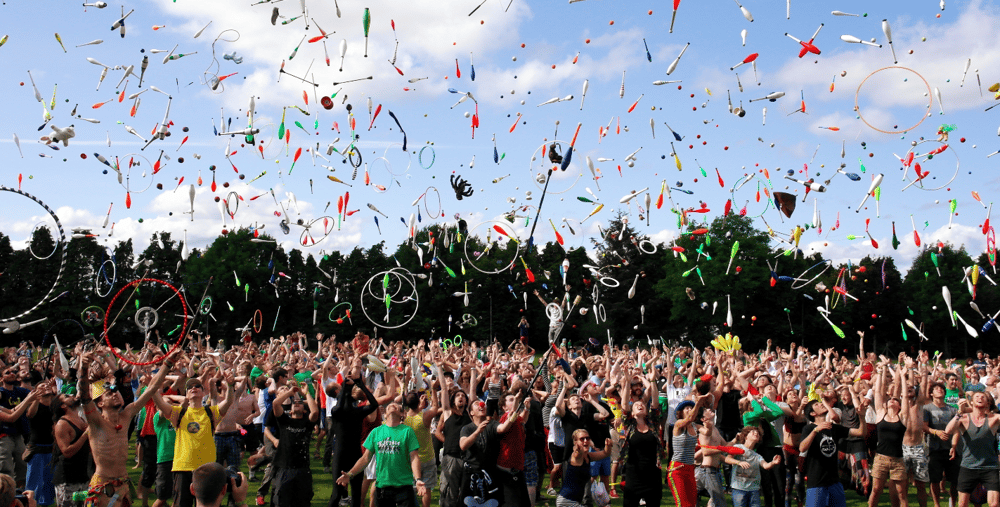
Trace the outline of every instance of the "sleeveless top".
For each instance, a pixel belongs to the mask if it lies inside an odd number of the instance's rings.
[[[903,458],[902,450],[903,440],[906,428],[901,421],[889,422],[884,419],[877,424],[877,438],[876,453],[891,457]]]
[[[56,445],[53,450],[53,478],[52,482],[54,485],[65,484],[76,484],[89,482],[92,474],[88,474],[88,467],[91,456],[89,441],[87,442],[71,457],[65,457]],[[84,432],[70,421],[63,419],[72,427],[76,434],[72,442],[75,443],[80,439]]]
[[[684,464],[694,465],[695,448],[699,438],[695,435],[690,435],[687,431],[683,431],[680,435],[672,435],[672,443],[674,451],[671,461]]]
[[[434,450],[432,442],[432,436],[430,431],[424,424],[423,414],[419,413],[412,416],[408,416],[404,418],[403,423],[413,429],[416,435],[419,446],[418,455],[421,463],[434,462]]]
[[[993,470],[1000,469],[1000,463],[997,452],[997,435],[992,432],[989,426],[987,417],[982,426],[977,427],[970,419],[970,423],[967,431],[962,434],[963,448],[961,467],[970,469],[983,470]]]
[[[586,489],[588,483],[591,477],[590,472],[591,469],[589,460],[586,460],[583,465],[576,466],[571,464],[569,460],[566,460],[563,476],[563,484],[558,495],[574,502],[582,502]]]
[[[472,422],[471,417],[466,412],[461,414],[453,413],[444,422],[443,432],[445,439],[442,446],[444,455],[461,459],[462,453],[460,446],[460,435],[462,427]]]

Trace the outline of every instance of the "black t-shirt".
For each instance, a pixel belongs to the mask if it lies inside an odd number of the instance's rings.
[[[308,419],[308,414],[299,419],[292,418],[288,412],[284,412],[282,416],[275,418],[279,428],[279,445],[276,451],[274,464],[278,469],[285,468],[310,468],[310,458],[309,454],[312,431],[315,424]]]
[[[610,407],[604,401],[597,401],[606,410],[609,415],[602,420],[598,420],[592,415],[586,425],[593,447],[598,450],[603,450],[606,439],[610,438],[610,423],[613,418]],[[600,413],[595,410],[594,413]]]
[[[484,469],[482,468],[493,469],[496,465],[500,451],[500,436],[497,431],[499,424],[497,421],[490,421],[485,428],[469,448],[463,452],[463,459],[466,465],[475,470]],[[473,422],[461,428],[461,437],[466,437],[475,433],[477,425]]]
[[[535,399],[531,399],[528,413],[528,417],[525,423],[525,434],[526,450],[534,450],[537,452],[544,451],[546,443],[546,438],[542,415],[542,404]]]
[[[727,392],[722,393],[717,408],[717,418],[716,427],[721,430],[732,431],[738,431],[743,428],[742,416],[739,409],[740,392],[734,389]]]
[[[572,453],[573,449],[572,440],[572,436],[575,430],[580,429],[587,429],[589,433],[588,425],[593,419],[593,415],[596,411],[592,405],[581,401],[583,406],[579,417],[567,408],[561,418],[565,436],[564,454],[564,458],[568,458]]]
[[[813,488],[830,486],[839,482],[838,457],[838,442],[849,436],[849,429],[837,424],[833,424],[831,429],[822,431],[814,438],[805,458],[805,463],[807,478],[807,488]],[[803,429],[801,438],[806,439],[815,430],[816,425],[810,422]]]

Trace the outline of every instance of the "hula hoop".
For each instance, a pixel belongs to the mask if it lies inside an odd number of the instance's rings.
[[[485,270],[480,268],[469,255],[468,249],[475,230],[484,225],[491,225],[498,226],[506,232],[509,232],[506,238],[515,238],[520,245],[520,240],[510,224],[506,222],[494,220],[490,220],[479,223],[468,231],[463,241],[464,245],[464,253],[466,260],[469,260],[472,267],[483,274],[499,274],[509,269],[513,266],[520,255],[520,248],[515,248],[513,258],[504,266],[496,270]],[[492,240],[485,245],[484,252],[480,254],[478,258],[484,256],[488,250],[492,248],[493,242]],[[492,226],[487,229],[487,237],[495,230]]]
[[[107,297],[113,289],[117,279],[117,274],[116,265],[112,259],[106,259],[101,265],[95,278],[95,293],[102,298]],[[102,279],[107,282],[108,278],[105,272],[105,266],[109,263],[111,263],[112,274],[108,289],[102,294],[100,290],[101,281]]]
[[[454,346],[453,340],[449,339],[443,339],[442,342],[443,347],[446,349]]]
[[[949,146],[948,151],[953,153],[956,159],[956,168],[954,173],[951,178],[947,182],[940,186],[935,188],[928,188],[921,185],[926,178],[922,179],[918,182],[911,185],[925,191],[934,191],[939,190],[948,186],[956,179],[960,169],[960,159],[957,152],[954,148]],[[937,142],[942,145],[948,144],[934,139],[926,139],[917,142],[904,154],[903,159],[908,158],[909,153],[916,149],[917,146],[926,142]],[[904,180],[911,181],[909,177],[909,171],[904,172]],[[924,162],[926,163],[926,158]]]
[[[0,191],[5,191],[14,193],[30,199],[41,206],[54,219],[59,235],[56,244],[62,243],[62,252],[60,261],[60,265],[52,285],[44,296],[29,309],[12,317],[0,319],[0,323],[11,322],[28,315],[39,308],[49,300],[53,294],[62,276],[65,269],[68,246],[64,229],[56,213],[44,203],[32,195],[17,189],[15,189],[0,185]]]
[[[823,260],[818,263],[808,268],[792,281],[791,289],[795,290],[806,287],[821,276],[832,267],[832,260]],[[804,276],[812,270],[822,264],[826,264],[826,267],[815,276],[813,278],[803,282],[796,287],[795,280],[802,280]]]
[[[174,291],[181,303],[184,315],[184,319],[181,332],[178,339],[170,349],[162,356],[157,359],[141,363],[132,361],[122,356],[110,342],[108,334],[108,318],[109,312],[105,310],[105,317],[103,323],[103,334],[105,342],[117,358],[129,364],[136,366],[145,366],[155,364],[161,362],[178,348],[186,335],[189,318],[187,305],[184,299],[176,288],[167,282],[158,279],[146,278],[141,278],[127,284],[115,294],[108,306],[108,311],[112,308],[115,302],[124,291],[145,281],[160,284]]]
[[[996,263],[996,251],[997,253],[996,244],[996,236],[994,228],[991,226],[987,234],[987,247],[988,259],[991,265],[991,266],[995,267]]]
[[[305,247],[312,247],[322,242],[333,232],[336,221],[332,216],[322,216],[309,221],[307,224],[302,226],[304,231],[300,234],[299,243]],[[310,232],[315,224],[321,220],[323,220],[323,236],[317,240]]]
[[[478,321],[475,316],[467,313],[463,315],[461,323],[465,326],[474,327],[478,325]]]
[[[152,307],[147,306],[138,309],[134,316],[135,323],[146,333],[157,325],[159,317],[158,312]],[[150,313],[152,316],[152,323],[150,323],[149,318]],[[139,318],[144,317],[146,318]]]
[[[463,339],[462,336],[457,334],[454,339],[453,342],[455,346],[459,346],[463,343]]]
[[[380,272],[370,277],[363,287],[361,293],[360,305],[365,316],[371,323],[378,327],[385,329],[397,329],[406,325],[414,319],[419,308],[419,293],[417,290],[417,284],[412,274],[408,271],[402,268],[394,268],[389,270]],[[382,277],[386,277],[391,274],[399,283],[401,288],[395,292],[398,294],[402,287],[404,282],[408,284],[412,290],[411,294],[404,299],[399,301],[393,301],[391,296],[388,301],[400,303],[413,301],[415,305],[411,315],[406,320],[399,324],[393,326],[385,325],[376,321],[368,314],[367,309],[364,303],[366,291],[374,296],[374,292],[371,292],[371,284]],[[385,302],[385,293],[382,298],[375,296],[374,299],[380,302]],[[383,291],[388,288],[384,286]]]
[[[532,166],[532,162],[536,161],[541,151],[548,150],[551,144],[557,144],[561,146],[570,146],[569,142],[557,140],[553,140],[542,144],[534,151],[529,161],[528,170],[531,176],[531,180],[536,187],[545,193],[552,194],[562,194],[567,192],[575,186],[583,175],[582,173],[578,173],[577,178],[565,189],[558,191],[550,189],[546,191],[544,188],[544,181],[540,183],[535,177],[548,174],[548,170],[547,163],[543,163],[544,170],[535,171]],[[547,158],[547,152],[541,156]]]
[[[751,215],[752,218],[760,218],[775,204],[773,198],[774,188],[770,178],[764,179],[765,185],[765,205],[763,210],[757,215]],[[730,199],[735,207],[737,202],[735,196],[738,188],[742,188],[740,183],[751,178],[745,174],[739,178],[734,184],[730,191]],[[748,199],[746,203],[736,212],[741,216],[748,215],[745,211],[746,205],[750,203]],[[758,197],[760,193],[760,182],[758,179],[757,193]],[[757,202],[760,202],[758,198]]]
[[[644,253],[652,255],[657,252],[657,246],[647,239],[644,239],[638,243],[638,249]],[[652,247],[652,251],[648,251],[642,246],[647,244]]]
[[[28,243],[28,251],[35,259],[40,260],[46,260],[52,257],[58,250],[59,242],[54,242],[54,248],[52,252],[48,255],[44,257],[41,257],[34,253],[31,244],[31,240]],[[40,225],[47,227],[48,224],[44,222],[38,222],[34,227],[32,231],[31,236],[33,238]]]
[[[909,68],[900,66],[889,66],[877,70],[868,75],[859,85],[855,94],[855,111],[863,122],[872,129],[881,133],[894,135],[908,132],[918,127],[930,114],[933,104],[932,91],[926,79],[921,75],[915,71]],[[900,69],[908,71],[914,74],[922,80],[927,88],[927,95],[929,99],[927,109],[916,124],[906,129],[902,130],[888,131],[877,128],[870,124],[864,117],[859,107],[859,97],[860,91],[866,81],[875,74],[890,69]]]
[[[422,168],[426,170],[430,169],[433,165],[436,159],[436,153],[433,147],[428,145],[424,145],[421,149],[418,154],[418,162]],[[425,166],[423,163],[423,156],[424,150],[428,149],[430,147],[432,158],[430,164]]]
[[[103,308],[96,306],[89,306],[82,311],[80,317],[81,322],[90,327],[96,327],[104,318],[105,313]]]

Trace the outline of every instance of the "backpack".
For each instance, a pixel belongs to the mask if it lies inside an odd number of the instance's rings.
[[[209,406],[203,406],[209,420],[213,436],[216,428],[216,423],[212,412]],[[180,412],[178,419],[178,425],[179,425],[189,407],[184,407]]]

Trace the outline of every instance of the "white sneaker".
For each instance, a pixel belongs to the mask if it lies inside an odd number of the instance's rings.
[[[645,505],[646,505],[646,503],[644,499],[640,499],[639,504],[640,506]]]
[[[559,494],[558,493],[555,489],[551,488],[550,488],[546,491],[546,495],[553,498],[557,496]]]

